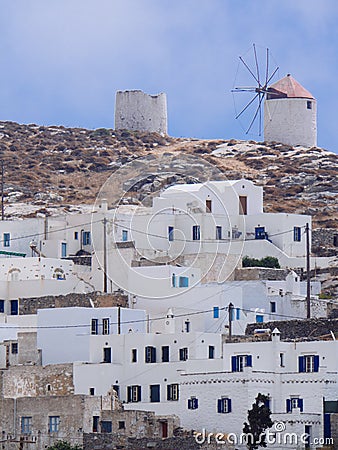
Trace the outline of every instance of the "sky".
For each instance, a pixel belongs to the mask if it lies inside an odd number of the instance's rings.
[[[252,78],[244,66],[238,64],[240,54],[247,61],[253,62],[253,43],[255,43],[260,64],[264,65],[266,47],[270,52],[270,68],[280,67],[273,82],[289,73],[314,95],[318,103],[318,145],[338,153],[338,141],[336,112],[338,103],[338,4],[336,0],[93,0],[0,0],[0,47],[1,53],[0,88],[0,119],[42,125],[59,125],[90,128],[114,128],[114,112],[115,94],[117,90],[140,89],[150,94],[166,92],[168,107],[168,129],[171,136],[183,137],[263,140],[256,126],[246,135],[247,118],[235,119],[236,113],[249,97],[231,93],[232,88],[242,82],[253,83]]]

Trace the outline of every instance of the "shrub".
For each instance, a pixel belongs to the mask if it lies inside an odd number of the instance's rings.
[[[242,261],[243,268],[244,267],[260,267],[271,268],[275,268],[279,269],[280,267],[279,261],[276,257],[268,256],[260,259],[252,258],[245,256]]]

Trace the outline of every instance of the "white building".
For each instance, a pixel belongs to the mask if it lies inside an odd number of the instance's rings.
[[[115,350],[110,343],[112,336],[134,333],[145,333],[147,325],[146,311],[118,307],[102,308],[68,307],[70,308],[43,309],[38,311],[37,318],[37,346],[42,352],[42,361],[43,365],[77,361],[110,362],[116,359]]]
[[[264,106],[264,140],[280,142],[288,145],[295,146],[313,147],[317,146],[317,110],[316,101],[312,94],[302,86],[289,74],[288,75],[270,86],[266,98]]]
[[[104,395],[113,385],[127,409],[137,409],[154,411],[158,414],[178,414],[183,428],[203,431],[241,434],[247,412],[259,392],[268,396],[273,421],[285,423],[285,432],[301,434],[306,432],[317,438],[323,437],[323,400],[335,400],[337,395],[338,369],[337,355],[338,349],[337,341],[281,342],[279,330],[274,330],[271,341],[262,342],[222,343],[221,336],[214,333],[204,333],[184,332],[172,334],[131,334],[110,337],[116,355],[110,363],[79,363],[74,365],[75,392],[82,395],[92,391],[97,395]],[[279,448],[295,448],[283,444]]]

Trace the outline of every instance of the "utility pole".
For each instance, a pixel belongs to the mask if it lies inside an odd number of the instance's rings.
[[[107,280],[107,231],[107,220],[104,216],[103,223],[103,273],[104,271],[103,277],[104,275],[103,282],[103,292],[107,294]]]
[[[229,342],[231,342],[232,338],[232,314],[234,305],[231,302],[228,307],[229,321]]]
[[[309,223],[306,223],[305,229],[306,241],[306,260],[307,280],[306,303],[307,307],[307,319],[311,318],[311,294],[310,273],[310,246],[309,227]]]
[[[4,218],[4,163],[2,159],[1,161],[1,219],[3,222]]]

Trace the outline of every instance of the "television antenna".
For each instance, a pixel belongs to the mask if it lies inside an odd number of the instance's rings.
[[[274,64],[275,68],[270,70],[272,56],[269,48],[259,50],[254,43],[252,47],[246,54],[245,57],[239,56],[239,60],[234,86],[231,92],[237,94],[245,94],[245,101],[239,102],[241,107],[236,106],[235,98],[239,97],[234,95],[234,102],[236,115],[234,119],[244,119],[247,124],[244,128],[246,135],[257,125],[258,135],[261,136],[262,132],[262,105],[264,97],[268,94],[273,95],[273,90],[270,90],[269,85],[280,68]],[[250,82],[238,86],[237,83],[239,78],[244,82],[249,80]],[[248,99],[248,94],[251,97]]]

